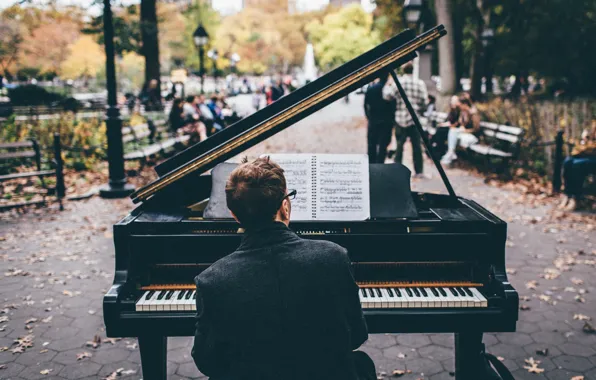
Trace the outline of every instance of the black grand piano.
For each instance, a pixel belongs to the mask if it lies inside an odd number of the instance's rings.
[[[105,295],[103,303],[106,332],[109,337],[138,337],[144,379],[166,379],[167,336],[190,336],[194,334],[196,306],[193,278],[212,263],[235,250],[242,238],[237,223],[231,219],[211,219],[204,212],[212,191],[212,169],[218,165],[371,81],[383,70],[390,70],[404,101],[412,113],[410,104],[393,70],[416,56],[416,51],[447,33],[441,25],[419,36],[408,30],[198,144],[190,147],[155,167],[159,178],[132,194],[133,201],[141,204],[114,226],[115,274],[113,286]],[[396,165],[371,165],[371,192],[386,194],[391,185],[410,209],[402,216],[404,205],[384,206],[381,196],[371,196],[371,219],[364,221],[291,222],[290,228],[305,238],[331,240],[348,249],[370,333],[455,333],[456,379],[480,380],[482,332],[514,332],[518,315],[518,295],[507,279],[505,264],[506,223],[473,201],[456,196],[440,164],[432,158],[448,190],[448,195],[410,192],[408,178],[391,177]],[[418,131],[423,134],[418,119],[413,115]]]

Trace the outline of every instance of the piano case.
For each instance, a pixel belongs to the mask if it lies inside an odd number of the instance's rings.
[[[410,219],[419,217],[413,200],[410,187],[410,179],[411,173],[409,169],[401,164],[369,164],[370,195],[370,207],[371,219]],[[203,215],[205,219],[230,219],[231,215],[226,205],[225,184],[231,172],[239,165],[225,162],[216,166],[211,173],[212,183],[210,199]]]

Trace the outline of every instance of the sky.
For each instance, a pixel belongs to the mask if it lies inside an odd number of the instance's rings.
[[[214,0],[213,3],[214,8],[224,14],[228,14],[240,10],[242,0]],[[93,5],[94,0],[59,0],[59,3],[66,5],[78,5],[89,10],[91,14],[96,15],[101,12],[101,7],[98,5]],[[297,0],[297,10],[304,11],[319,9],[323,7],[329,3],[329,0]],[[371,12],[374,7],[371,0],[361,0],[361,3],[364,9]],[[0,9],[6,7],[10,6],[18,2],[20,0],[0,0]],[[137,3],[139,0],[121,0],[122,3]],[[39,0],[35,1],[43,3],[44,0]]]

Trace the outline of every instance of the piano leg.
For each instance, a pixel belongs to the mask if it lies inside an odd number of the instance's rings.
[[[455,380],[475,380],[484,379],[483,375],[485,371],[484,360],[481,355],[482,349],[482,332],[468,332],[464,333],[455,333]]]
[[[143,335],[138,337],[142,368],[143,380],[166,380],[167,376],[167,336],[149,335]]]

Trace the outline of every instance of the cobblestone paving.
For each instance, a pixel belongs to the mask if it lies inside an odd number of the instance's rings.
[[[133,207],[129,201],[109,201],[97,199],[68,204],[65,212],[44,209],[30,212],[17,218],[8,215],[0,216],[0,379],[93,379],[109,377],[141,379],[140,356],[135,339],[106,340],[102,317],[102,297],[112,282],[114,259],[111,225]],[[484,340],[490,352],[503,358],[517,379],[535,379],[566,380],[582,375],[587,379],[596,379],[596,334],[588,333],[590,317],[596,318],[596,279],[592,274],[596,265],[596,252],[593,246],[595,221],[589,216],[553,212],[552,201],[525,196],[518,192],[485,184],[482,178],[458,169],[449,169],[448,173],[458,193],[478,201],[508,222],[507,265],[512,283],[519,293],[525,310],[521,310],[516,333],[486,334]],[[453,371],[453,338],[450,334],[386,335],[371,335],[364,348],[375,361],[380,377],[389,378],[394,370],[410,370],[402,379],[451,379]],[[360,104],[358,98],[347,105],[335,105],[319,116],[315,115],[286,133],[256,148],[252,152],[266,151],[365,152],[365,127],[348,118]],[[168,370],[170,379],[202,378],[190,356],[191,340],[187,338],[169,338]],[[413,182],[413,188],[422,191],[439,191],[443,188],[435,172],[432,178]],[[525,360],[534,357],[543,373],[528,373]],[[339,115],[333,125],[320,123],[333,115]],[[299,141],[308,141],[306,146],[298,147]]]

